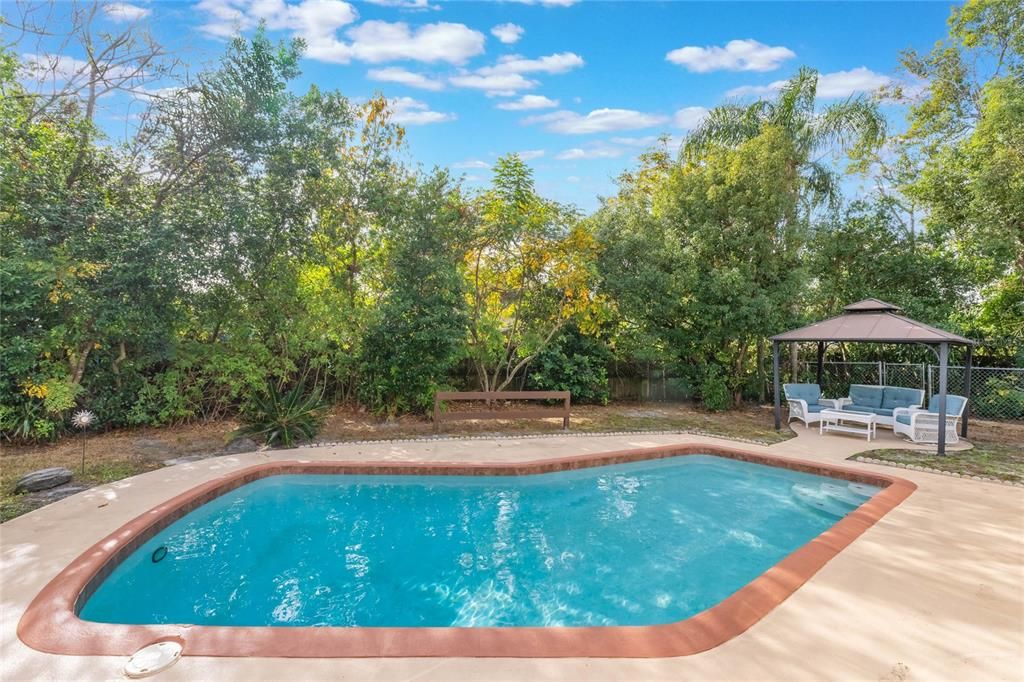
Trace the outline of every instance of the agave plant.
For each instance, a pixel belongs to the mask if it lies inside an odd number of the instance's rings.
[[[283,392],[276,386],[271,384],[265,394],[254,396],[241,416],[244,425],[231,434],[231,439],[243,436],[257,438],[270,445],[292,446],[295,442],[311,440],[319,430],[326,416],[326,407],[321,390],[306,391],[305,381],[301,380],[291,388]]]

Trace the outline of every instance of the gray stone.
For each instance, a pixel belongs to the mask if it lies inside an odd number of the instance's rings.
[[[73,476],[72,472],[69,469],[61,467],[53,467],[32,472],[21,477],[17,482],[15,488],[15,492],[33,492],[50,489],[70,482]]]
[[[172,445],[158,439],[140,438],[133,441],[133,447],[139,451],[139,453],[149,457],[160,457],[175,454],[175,449]]]
[[[34,493],[28,496],[36,503],[41,506],[55,502],[88,489],[91,486],[84,484],[69,483],[47,490]]]
[[[223,449],[226,454],[234,454],[254,451],[258,450],[259,446],[256,442],[249,438],[244,437],[233,440]]]

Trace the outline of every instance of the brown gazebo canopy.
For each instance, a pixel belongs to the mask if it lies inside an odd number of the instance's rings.
[[[817,381],[821,383],[824,352],[827,343],[848,342],[891,344],[922,344],[935,351],[939,362],[939,394],[938,453],[945,454],[946,404],[949,345],[963,345],[967,348],[964,389],[969,404],[973,341],[966,338],[905,317],[897,306],[875,299],[866,299],[845,307],[841,315],[772,337],[773,345],[773,365],[775,428],[781,429],[781,391],[779,372],[779,344],[786,342],[817,342]],[[968,418],[965,410],[961,427],[961,435],[967,437]]]

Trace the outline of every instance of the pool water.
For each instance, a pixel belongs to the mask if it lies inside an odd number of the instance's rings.
[[[276,475],[244,485],[195,510],[160,532],[122,562],[85,603],[79,615],[85,620],[129,624],[168,623],[253,626],[566,626],[645,625],[679,621],[717,604],[819,534],[878,491],[876,487],[703,454],[679,457],[529,476],[474,476]]]

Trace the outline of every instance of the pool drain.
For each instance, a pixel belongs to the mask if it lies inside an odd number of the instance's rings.
[[[182,645],[175,641],[161,641],[146,646],[136,652],[129,659],[124,668],[124,675],[133,679],[146,677],[164,671],[178,661],[182,652]]]
[[[151,555],[151,560],[153,563],[157,563],[163,560],[166,556],[168,551],[166,546],[162,546],[153,551]]]

